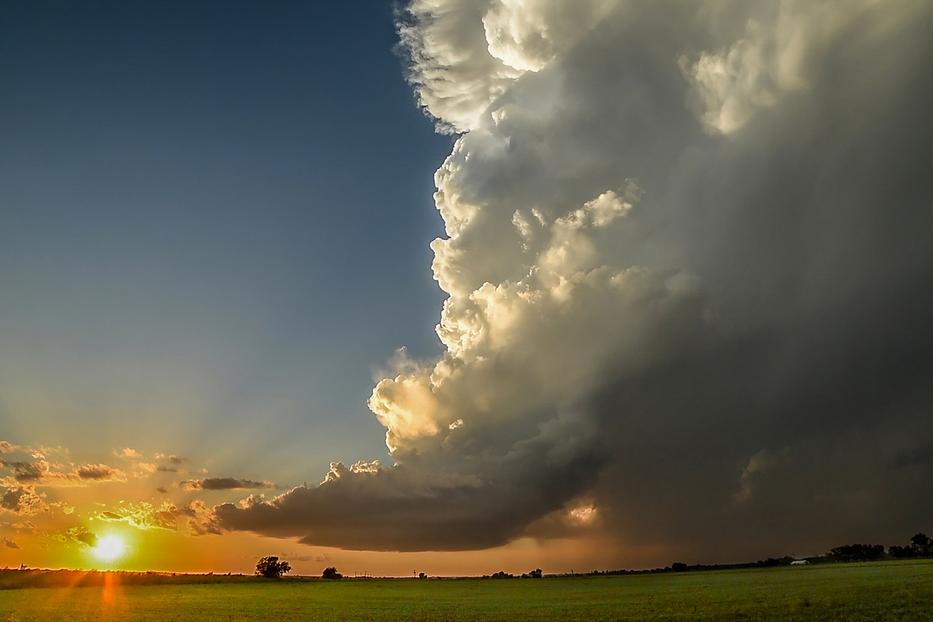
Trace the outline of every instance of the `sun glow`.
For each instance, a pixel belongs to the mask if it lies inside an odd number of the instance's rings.
[[[110,562],[114,561],[126,554],[127,546],[125,539],[120,536],[112,534],[99,537],[96,544],[91,550],[92,555],[101,561]]]

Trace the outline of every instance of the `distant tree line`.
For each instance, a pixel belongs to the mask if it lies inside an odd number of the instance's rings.
[[[483,579],[504,579],[515,578],[515,575],[503,571],[499,571],[490,575],[483,575]],[[520,577],[525,579],[530,578],[538,579],[543,577],[543,571],[539,568],[521,574]]]
[[[888,549],[889,556],[893,558],[904,558],[933,557],[933,540],[923,533],[918,533],[911,538],[910,544],[903,546],[890,546]]]
[[[885,554],[885,546],[878,544],[850,544],[834,547],[827,555],[835,561],[844,562],[875,561],[884,558]]]
[[[788,556],[777,558],[771,557],[753,562],[725,564],[688,564],[679,561],[665,567],[643,570],[596,570],[582,574],[594,576],[603,575],[648,574],[671,572],[736,569],[763,567],[790,566],[791,564],[810,563],[814,564],[840,562],[867,562],[888,559],[920,558],[933,557],[933,540],[923,533],[916,533],[905,546],[893,545],[888,547],[878,544],[851,544],[835,547],[825,554],[801,559]]]
[[[678,561],[666,567],[647,570],[596,570],[586,573],[569,573],[569,575],[616,575],[695,571],[703,570],[787,566],[805,563],[858,562],[894,559],[933,557],[933,540],[924,533],[916,533],[906,545],[893,545],[888,547],[878,544],[850,544],[834,547],[824,555],[809,557],[801,560],[788,556],[777,558],[772,557],[754,562],[727,564],[695,564],[691,565]],[[267,578],[279,578],[291,569],[288,561],[280,561],[277,556],[262,557],[256,565],[256,574]],[[517,577],[511,573],[500,570],[490,575],[482,575],[483,579],[509,579],[513,578],[538,579],[544,577],[542,569],[536,568]],[[343,576],[332,566],[324,569],[322,579],[339,579]],[[423,571],[417,575],[421,579],[428,579],[427,575]]]
[[[914,535],[908,544],[903,546],[897,545],[888,546],[886,552],[884,546],[879,544],[850,544],[833,548],[828,555],[833,561],[849,562],[874,561],[884,559],[895,559],[933,557],[933,541],[925,534],[921,532]]]

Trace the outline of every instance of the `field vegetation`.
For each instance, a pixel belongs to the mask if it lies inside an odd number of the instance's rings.
[[[260,620],[294,621],[339,620],[544,620],[567,619],[604,620],[929,620],[933,609],[933,560],[911,559],[851,564],[822,564],[690,572],[673,572],[616,576],[545,577],[541,579],[345,579],[337,582],[318,578],[266,579],[248,576],[6,572],[0,581],[0,599],[0,619],[4,622],[35,622],[59,619],[64,622],[117,621],[140,622]]]

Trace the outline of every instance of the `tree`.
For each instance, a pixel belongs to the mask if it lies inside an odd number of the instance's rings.
[[[917,556],[917,550],[912,546],[904,546],[892,545],[888,547],[888,553],[891,558],[912,558]]]
[[[844,562],[849,562],[872,561],[880,559],[884,556],[885,549],[883,545],[857,544],[851,544],[833,548],[829,554],[834,560]]]
[[[328,567],[323,570],[322,574],[322,578],[327,579],[342,579],[342,574],[338,573],[336,567],[332,567]]]
[[[914,535],[910,540],[912,548],[920,555],[924,556],[933,554],[933,541],[925,534],[921,532]]]
[[[537,569],[532,570],[528,573],[527,574],[528,578],[542,578],[543,574],[542,570],[539,568],[535,568]]]
[[[268,578],[279,579],[283,574],[287,573],[292,569],[288,561],[280,561],[277,556],[267,556],[261,558],[256,565],[256,575]]]

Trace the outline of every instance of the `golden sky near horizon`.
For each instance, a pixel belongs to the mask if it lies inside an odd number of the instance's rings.
[[[591,532],[589,538],[546,539],[522,538],[501,547],[474,551],[358,551],[302,544],[295,539],[272,538],[242,532],[202,533],[198,513],[208,509],[202,500],[224,495],[245,496],[249,490],[206,491],[191,482],[211,481],[204,470],[182,456],[162,453],[147,455],[130,447],[114,449],[107,458],[110,463],[72,463],[65,448],[25,447],[1,441],[3,465],[14,473],[0,479],[0,485],[8,491],[27,491],[15,500],[7,491],[0,526],[4,535],[0,553],[0,566],[141,571],[192,572],[251,572],[258,558],[273,554],[290,561],[296,574],[318,575],[325,566],[334,565],[347,575],[409,576],[413,571],[446,576],[488,574],[502,569],[516,574],[537,567],[546,567],[552,572],[612,567],[620,562],[618,542],[608,546],[603,538]],[[658,551],[631,549],[624,559],[637,566],[650,561]],[[584,528],[597,519],[589,506],[579,508],[572,518]],[[221,485],[258,485],[260,491],[275,493],[269,482],[221,481],[232,478],[217,478]],[[107,550],[107,544],[119,543],[115,550]]]

